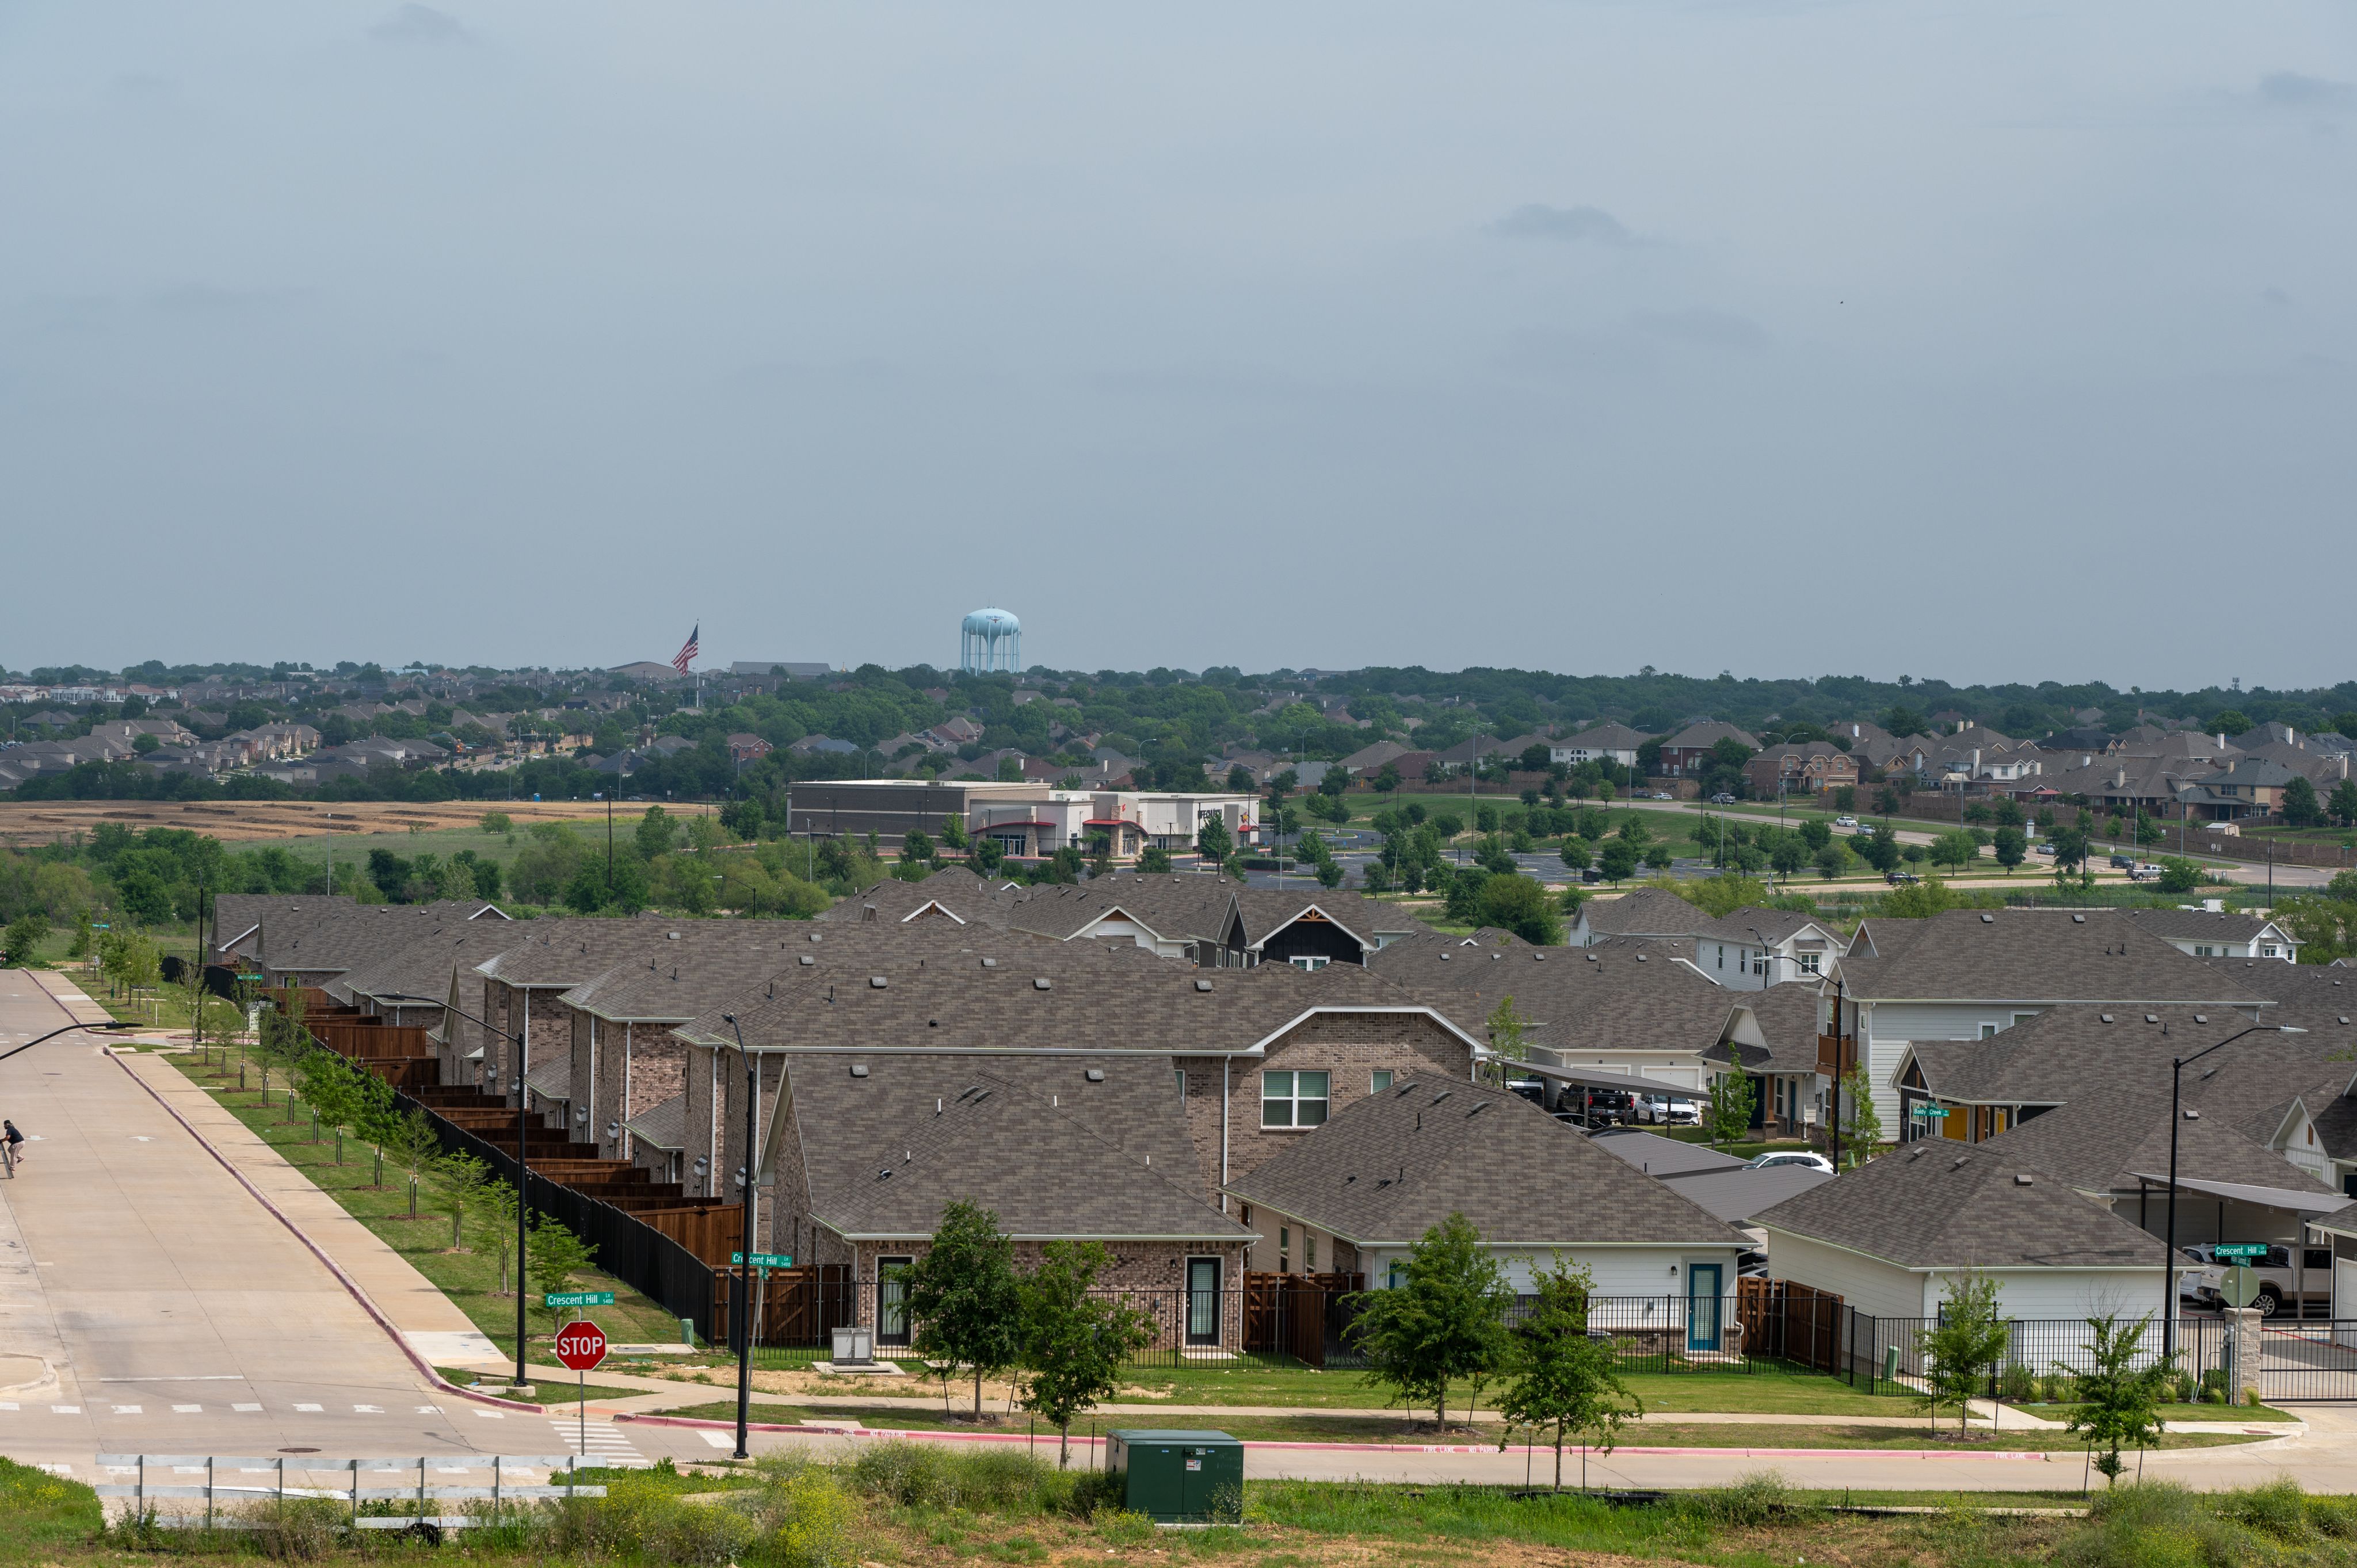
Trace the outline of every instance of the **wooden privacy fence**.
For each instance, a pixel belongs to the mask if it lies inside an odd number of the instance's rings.
[[[750,1282],[755,1343],[759,1346],[802,1348],[828,1346],[833,1329],[857,1323],[856,1292],[848,1264],[830,1264],[757,1271]],[[717,1344],[733,1344],[730,1318],[733,1279],[737,1270],[725,1265],[713,1271],[712,1341]]]
[[[1743,1348],[1749,1356],[1780,1358],[1819,1370],[1838,1370],[1842,1357],[1843,1297],[1795,1282],[1744,1277],[1738,1280],[1737,1316],[1743,1327]]]

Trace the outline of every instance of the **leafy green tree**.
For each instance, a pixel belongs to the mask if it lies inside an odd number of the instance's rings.
[[[2009,1343],[2009,1326],[1999,1316],[1996,1281],[1970,1269],[1949,1276],[1938,1322],[1915,1333],[1916,1348],[1924,1359],[1922,1387],[1913,1395],[1916,1407],[1932,1414],[1935,1429],[1937,1409],[1943,1403],[1957,1407],[1960,1432],[1965,1423],[1968,1401],[1986,1380]]]
[[[2016,826],[2005,826],[1995,830],[1992,840],[1994,856],[2008,875],[2024,862],[2028,851],[2028,838],[2022,829]]]
[[[488,834],[505,835],[512,832],[512,821],[508,812],[492,809],[482,813],[479,824],[481,831]]]
[[[1868,1159],[1882,1140],[1883,1131],[1864,1066],[1857,1063],[1842,1079],[1843,1155],[1846,1164],[1853,1168]]]
[[[1021,1355],[1025,1375],[1024,1406],[1055,1424],[1060,1435],[1060,1469],[1069,1464],[1069,1431],[1073,1419],[1120,1391],[1127,1359],[1154,1342],[1158,1329],[1151,1314],[1098,1292],[1097,1282],[1112,1258],[1100,1243],[1054,1240],[1044,1245],[1040,1265],[1020,1282],[1023,1330]]]
[[[1560,850],[1560,858],[1566,868],[1575,873],[1584,872],[1594,864],[1596,856],[1595,846],[1578,836],[1566,836]]]
[[[1940,834],[1931,847],[1931,858],[1936,864],[1959,872],[1969,865],[1978,855],[1978,847],[1969,833],[1957,829]]]
[[[1839,842],[1831,842],[1818,851],[1813,864],[1823,880],[1830,881],[1838,878],[1847,866],[1848,852]]]
[[[2231,739],[2253,728],[2252,722],[2238,709],[2229,708],[2213,714],[2205,725],[2205,729],[2213,734],[2222,733]]]
[[[38,910],[27,909],[7,924],[5,933],[0,935],[0,967],[19,968],[27,966],[38,943],[48,932],[47,918]]]
[[[1196,846],[1199,854],[1207,862],[1224,863],[1234,848],[1232,838],[1221,818],[1211,817],[1203,821],[1197,834]]]
[[[2090,844],[2087,833],[2075,826],[2055,829],[2051,840],[2055,852],[2056,874],[2059,878],[2085,865],[2089,855]]]
[[[1014,1269],[1012,1239],[999,1231],[996,1213],[959,1199],[946,1206],[928,1251],[905,1271],[906,1309],[917,1328],[911,1345],[920,1357],[954,1368],[963,1363],[974,1372],[974,1421],[980,1420],[984,1380],[1018,1365],[1023,1353],[1023,1290]],[[945,1400],[948,1372],[943,1372]]]
[[[1789,877],[1797,875],[1810,861],[1811,852],[1806,841],[1796,833],[1780,833],[1770,847],[1769,855],[1770,864],[1779,875]]]
[[[1618,884],[1625,881],[1636,869],[1639,858],[1638,848],[1624,838],[1614,838],[1604,842],[1598,858],[1598,868],[1607,880]]]
[[[439,1149],[439,1140],[428,1113],[419,1109],[388,1118],[380,1128],[380,1148],[406,1176],[409,1192],[409,1219],[415,1220],[418,1193],[421,1178]]]
[[[531,1217],[528,1269],[536,1294],[562,1294],[567,1290],[575,1275],[590,1265],[597,1250],[552,1217],[535,1210]],[[563,1309],[549,1309],[554,1321],[561,1324]]]
[[[1739,1142],[1751,1125],[1757,1090],[1738,1062],[1727,1072],[1714,1076],[1707,1096],[1706,1116],[1713,1146]]]
[[[1524,940],[1536,945],[1559,945],[1564,938],[1561,918],[1541,884],[1530,876],[1515,874],[1489,876],[1481,886],[1480,896],[1481,921],[1511,931]]]
[[[2284,789],[2281,804],[2282,813],[2289,825],[2298,828],[2312,827],[2321,823],[2324,813],[2314,784],[2303,775],[2295,775]]]
[[[1568,1434],[1583,1438],[1582,1489],[1586,1489],[1585,1438],[1593,1433],[1602,1452],[1611,1453],[1622,1423],[1642,1416],[1643,1403],[1619,1379],[1612,1345],[1588,1334],[1588,1305],[1594,1284],[1588,1269],[1557,1256],[1553,1269],[1534,1271],[1536,1300],[1515,1330],[1510,1363],[1512,1380],[1499,1408],[1508,1425],[1553,1430],[1555,1490],[1562,1487],[1562,1452]]]
[[[510,1294],[510,1272],[514,1261],[519,1200],[514,1187],[502,1178],[490,1177],[477,1190],[468,1214],[479,1242],[497,1251],[500,1269],[499,1294]]]
[[[2078,1409],[2066,1419],[2066,1428],[2092,1451],[2094,1466],[2115,1487],[2124,1467],[2119,1453],[2125,1445],[2148,1449],[2160,1444],[2163,1429],[2159,1410],[2173,1377],[2173,1368],[2157,1360],[2138,1369],[2135,1365],[2152,1318],[2148,1313],[2132,1325],[2120,1325],[2115,1313],[2087,1318],[2092,1337],[2080,1347],[2083,1367],[2056,1360],[2052,1369],[2070,1378]]]
[[[957,813],[947,813],[944,818],[942,830],[942,842],[950,850],[963,850],[969,846],[969,840],[963,816]]]
[[[662,806],[649,806],[633,831],[634,843],[641,858],[651,862],[674,848],[676,825]]]
[[[2190,860],[2175,857],[2163,857],[2160,862],[2161,868],[2160,886],[2162,892],[2174,894],[2190,892],[2201,884],[2201,871],[2198,864]]]
[[[467,1219],[494,1179],[488,1163],[470,1154],[453,1152],[436,1157],[432,1164],[440,1199],[452,1219],[451,1251],[462,1250]]]
[[[1395,1399],[1431,1405],[1437,1423],[1446,1428],[1448,1389],[1456,1380],[1494,1377],[1504,1362],[1508,1347],[1504,1318],[1510,1299],[1501,1265],[1489,1252],[1478,1230],[1460,1213],[1427,1230],[1411,1250],[1401,1285],[1370,1294],[1351,1332],[1368,1359],[1367,1382],[1391,1390]]]
[[[2336,784],[2330,795],[2327,808],[2331,818],[2344,827],[2357,826],[2357,778],[2342,779]]]
[[[1151,875],[1168,873],[1174,869],[1169,851],[1158,845],[1149,845],[1142,851],[1136,867],[1139,873]]]
[[[1511,993],[1502,997],[1484,1021],[1492,1054],[1485,1077],[1502,1089],[1511,1073],[1511,1065],[1529,1060],[1528,1034],[1531,1023],[1518,1013]]]
[[[1851,838],[1850,846],[1878,872],[1887,874],[1898,867],[1901,858],[1900,842],[1889,821],[1878,824],[1875,832],[1870,834],[1860,833]]]

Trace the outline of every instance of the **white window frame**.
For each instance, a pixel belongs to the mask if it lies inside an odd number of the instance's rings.
[[[1395,1069],[1372,1069],[1370,1079],[1370,1095],[1386,1092],[1393,1087],[1395,1080]]]
[[[1281,1069],[1263,1071],[1261,1127],[1271,1130],[1309,1129],[1324,1124],[1331,1109],[1331,1073],[1321,1069]],[[1304,1078],[1318,1079],[1319,1094],[1305,1095],[1300,1092]],[[1270,1106],[1286,1106],[1286,1121],[1270,1121]],[[1304,1106],[1316,1105],[1316,1121],[1305,1121],[1301,1118]],[[1284,1093],[1271,1093],[1278,1079],[1284,1080]]]
[[[1325,955],[1297,955],[1287,959],[1289,963],[1307,972],[1313,972],[1325,967],[1331,961],[1329,957]]]

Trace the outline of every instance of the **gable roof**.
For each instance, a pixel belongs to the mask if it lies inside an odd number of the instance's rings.
[[[649,940],[627,958],[564,992],[557,1001],[611,1023],[685,1024],[744,994],[774,976],[827,972],[839,981],[848,968],[865,975],[878,956],[937,962],[971,942],[970,933],[952,921],[918,921],[909,924],[866,924],[822,928],[799,922],[696,922],[679,925],[679,940]],[[1045,943],[1045,938],[998,935],[996,947],[1004,952]]]
[[[454,918],[465,919],[490,913],[505,929],[515,929],[488,903],[478,900],[453,900],[417,905],[336,906],[323,899],[317,904],[284,907],[276,901],[264,909],[257,955],[264,968],[276,972],[333,975],[374,960]]]
[[[344,1002],[400,996],[422,996],[437,1004],[446,1002],[454,972],[469,969],[522,940],[517,923],[450,918],[422,930],[404,933],[402,940],[361,960],[323,987],[330,996]],[[538,934],[554,936],[554,929],[580,922],[545,918],[531,923]]]
[[[2125,911],[2128,918],[2140,927],[2166,939],[2190,940],[2218,940],[2246,944],[2274,923],[2266,918],[2240,911],[2141,908]]]
[[[1665,748],[1708,748],[1721,738],[1733,738],[1753,751],[1760,750],[1760,743],[1757,737],[1734,725],[1717,721],[1702,721],[1690,725],[1663,742]]]
[[[2072,1184],[2029,1163],[2029,1151],[2004,1148],[2012,1133],[1985,1144],[1968,1146],[1937,1139],[1908,1145],[1754,1215],[1752,1222],[1775,1233],[1810,1239],[1910,1270],[2041,1267],[2125,1269],[2146,1266],[2160,1250],[2156,1239],[2072,1188]]]
[[[2248,1007],[2261,1001],[2247,987],[2213,971],[2116,910],[1955,910],[1921,919],[1870,918],[1862,922],[1847,953],[1832,960],[1851,998],[1867,1002],[1899,1000],[1993,1000],[2057,1004],[2078,1002],[2179,1002]]]
[[[1228,1191],[1363,1246],[1408,1245],[1455,1213],[1464,1214],[1493,1246],[1608,1245],[1742,1245],[1745,1238],[1683,1197],[1518,1096],[1461,1082],[1426,1079],[1366,1097],[1229,1185]]]
[[[802,1154],[813,1219],[848,1239],[915,1240],[931,1235],[950,1200],[966,1200],[996,1212],[1001,1230],[1017,1239],[1243,1240],[1253,1234],[1201,1197],[1207,1188],[1167,1064],[1114,1054],[1057,1058],[978,1055],[796,1058],[790,1068],[788,1102]]]
[[[257,936],[264,913],[274,909],[299,918],[315,911],[328,909],[349,910],[361,907],[350,895],[221,894],[212,900],[215,950],[223,952]]]
[[[2141,1186],[2140,1176],[2170,1169],[2170,1098],[2165,1071],[2075,1099],[1978,1146],[2050,1171],[2085,1191],[2134,1191]],[[2180,1121],[2177,1143],[2179,1176],[2283,1189],[2330,1193],[2330,1189],[2235,1125],[2230,1106]]]
[[[1631,942],[1634,951],[1610,947],[1580,949],[1536,948],[1524,944],[1466,949],[1443,940],[1418,940],[1394,944],[1369,959],[1369,968],[1439,1006],[1470,1033],[1486,1034],[1486,1018],[1509,995],[1527,1025],[1527,1043],[1559,1052],[1632,1050],[1702,1052],[1718,1041],[1738,993],[1725,990],[1691,964],[1691,945],[1682,941]]]
[[[1747,906],[1695,928],[1692,934],[1699,939],[1777,944],[1813,927],[1838,948],[1841,940],[1834,928],[1819,921],[1813,915],[1758,906]]]
[[[1580,908],[1586,929],[1599,935],[1668,936],[1690,936],[1709,923],[1711,918],[1694,904],[1668,890],[1641,886],[1617,897],[1590,899]]]

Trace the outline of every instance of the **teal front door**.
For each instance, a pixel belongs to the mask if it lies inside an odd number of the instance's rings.
[[[1687,1271],[1687,1348],[1692,1351],[1717,1351],[1722,1335],[1722,1264],[1690,1264]]]

